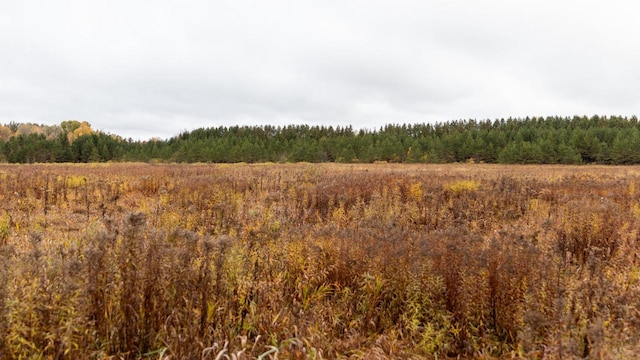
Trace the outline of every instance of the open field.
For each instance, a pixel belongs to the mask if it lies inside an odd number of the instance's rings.
[[[552,358],[637,358],[640,353],[640,268],[638,230],[640,223],[640,167],[452,165],[340,165],[336,164],[188,165],[104,164],[100,165],[0,165],[0,358],[148,358],[153,359],[276,358]]]

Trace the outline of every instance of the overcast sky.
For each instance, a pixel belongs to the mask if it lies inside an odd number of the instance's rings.
[[[638,115],[640,111],[640,28],[638,24],[639,4],[634,1],[503,0],[461,1],[292,0],[166,1],[107,0],[103,1],[57,1],[1,0],[0,5],[0,124],[11,121],[55,124],[71,119],[88,121],[96,129],[138,139],[165,138],[200,127],[267,124],[352,125],[356,128],[374,128],[390,123],[444,122],[449,120],[558,115]]]

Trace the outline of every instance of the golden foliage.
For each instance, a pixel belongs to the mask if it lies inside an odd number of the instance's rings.
[[[445,184],[443,188],[447,191],[458,194],[464,192],[472,192],[477,190],[480,186],[480,182],[473,180],[458,180],[453,182]]]
[[[9,127],[5,126],[0,124],[0,140],[5,141],[9,140],[9,139],[13,134],[13,133]]]

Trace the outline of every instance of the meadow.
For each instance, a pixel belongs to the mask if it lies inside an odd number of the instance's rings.
[[[137,164],[45,165],[0,165],[0,359],[208,359],[435,358],[633,359],[640,355],[640,275],[638,230],[640,223],[640,167],[455,164],[448,165],[390,164],[189,164]]]

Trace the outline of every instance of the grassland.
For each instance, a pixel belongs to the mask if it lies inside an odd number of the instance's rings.
[[[368,165],[177,165],[113,164],[105,165],[0,165],[0,358],[94,359],[111,358],[187,359],[314,358],[638,358],[640,351],[640,278],[638,231],[640,218],[640,168],[592,166],[401,165],[380,164]]]

